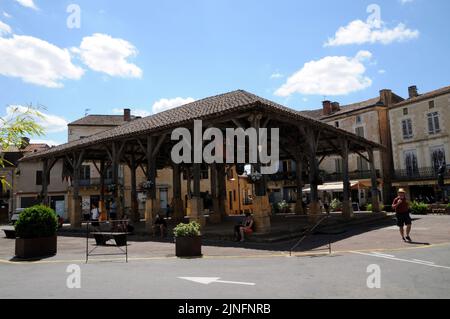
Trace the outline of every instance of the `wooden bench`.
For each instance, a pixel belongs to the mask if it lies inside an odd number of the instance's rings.
[[[127,246],[127,235],[130,233],[120,232],[92,232],[91,234],[93,235],[95,239],[98,246],[105,246],[108,240],[113,239],[114,239],[115,242],[117,247]]]

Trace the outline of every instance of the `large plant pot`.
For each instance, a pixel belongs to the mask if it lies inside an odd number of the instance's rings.
[[[15,249],[15,253],[17,258],[27,259],[43,257],[51,256],[56,255],[57,251],[57,236],[52,236],[54,237],[40,238],[26,239],[20,238],[16,238]]]
[[[177,237],[175,238],[176,250],[176,256],[179,257],[201,257],[202,255],[201,247],[202,245],[202,240],[201,236],[196,236],[198,237]]]

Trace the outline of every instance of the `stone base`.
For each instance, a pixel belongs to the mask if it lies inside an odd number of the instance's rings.
[[[297,201],[295,207],[295,214],[298,215],[305,215],[305,212],[303,208],[303,202],[301,201]]]
[[[343,201],[342,206],[342,216],[347,219],[353,218],[354,215],[352,205],[350,201]]]
[[[308,219],[312,222],[316,221],[325,215],[323,213],[321,210],[320,204],[317,202],[311,202],[308,207],[308,215],[307,213]]]
[[[213,210],[210,214],[209,222],[213,224],[218,224],[222,222],[223,217],[223,213],[222,209],[223,205],[221,205],[220,201],[222,201],[218,198],[214,198],[213,201]]]
[[[178,222],[182,222],[184,219],[185,214],[184,211],[184,203],[182,199],[173,199],[172,202],[172,219]]]
[[[190,221],[194,221],[198,222],[203,228],[205,226],[206,222],[204,215],[203,202],[202,198],[197,197],[193,197],[190,201],[190,211],[188,216]]]
[[[155,212],[156,204],[156,200],[154,199],[146,199],[145,206],[145,213],[146,227],[147,231],[152,232],[153,232],[153,225],[154,219],[156,215],[156,210]]]
[[[255,223],[255,229],[257,233],[270,233],[271,227],[271,222],[270,218],[271,212],[271,208],[268,196],[256,196],[253,200],[253,209],[254,213],[253,216]]]
[[[80,200],[78,200],[71,198],[73,199],[69,199],[68,207],[69,211],[70,223],[72,228],[81,228],[82,223],[81,212],[81,204]]]

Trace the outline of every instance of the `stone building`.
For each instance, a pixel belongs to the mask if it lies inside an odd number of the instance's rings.
[[[450,182],[449,166],[450,152],[450,87],[446,87],[420,95],[416,86],[410,86],[408,92],[409,98],[390,107],[390,119],[394,166],[395,168],[394,186],[405,188],[411,198],[431,202],[442,199],[442,190],[438,186],[438,171],[441,166],[446,165],[446,179],[447,189]]]

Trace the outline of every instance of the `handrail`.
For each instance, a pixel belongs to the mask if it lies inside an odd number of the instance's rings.
[[[310,235],[326,220],[328,220],[331,216],[332,215],[328,214],[327,215],[320,219],[315,225],[305,232],[303,236],[300,239],[290,250],[289,256],[291,257],[292,256],[292,252]],[[331,255],[331,244],[329,241],[329,251]]]

